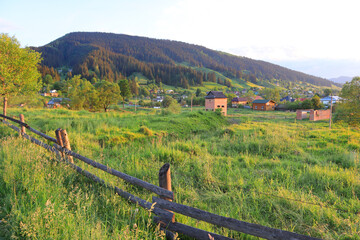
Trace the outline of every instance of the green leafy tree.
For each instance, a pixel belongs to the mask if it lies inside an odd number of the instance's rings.
[[[236,95],[232,93],[228,93],[230,94],[225,94],[227,97],[227,105],[230,106],[231,106],[232,102],[232,99],[236,97]]]
[[[67,97],[71,99],[70,105],[72,109],[97,109],[98,107],[98,95],[94,87],[90,82],[85,79],[81,79],[81,75],[75,75],[75,76],[68,80],[64,86],[63,91]]]
[[[4,110],[3,108],[4,115],[6,115],[7,103],[8,97],[23,94],[29,94],[37,92],[41,87],[41,83],[39,82],[40,74],[37,67],[41,60],[40,54],[28,48],[21,48],[19,43],[16,38],[10,37],[6,34],[1,33],[0,36],[0,94],[3,98],[4,102]]]
[[[301,107],[304,109],[312,109],[313,108],[312,101],[310,99],[306,99],[301,103]]]
[[[253,91],[251,90],[247,91],[244,95],[244,97],[246,97],[248,101],[251,101],[254,96],[255,98],[255,95]]]
[[[316,95],[315,94],[311,100],[312,106],[314,109],[320,109],[324,107],[320,100],[320,97]]]
[[[254,74],[250,74],[249,79],[249,81],[256,84],[257,83],[257,79],[255,75]]]
[[[120,88],[118,84],[106,81],[102,81],[95,84],[95,87],[98,93],[99,104],[104,110],[106,112],[111,104],[117,103],[121,98],[120,92]]]
[[[141,94],[145,97],[149,97],[150,95],[150,93],[148,89],[144,88],[140,88],[140,94]]]
[[[340,96],[342,99],[341,103],[336,107],[336,111],[335,118],[336,121],[342,120],[352,125],[359,125],[360,121],[359,122],[360,116],[360,77],[354,77],[351,82],[348,82],[344,84],[342,89],[340,93]]]
[[[332,92],[332,90],[330,89],[325,89],[324,92],[324,97],[329,96]]]
[[[279,102],[280,100],[280,93],[278,89],[263,88],[265,89],[261,90],[261,94],[263,95],[265,99],[272,100],[276,102]]]
[[[52,76],[50,74],[46,74],[44,78],[43,79],[43,84],[45,85],[49,85],[53,84],[54,81],[53,80]]]
[[[131,80],[129,85],[132,95],[138,96],[139,94],[139,87],[136,81],[136,79],[132,80]]]
[[[175,101],[172,101],[168,107],[168,111],[172,113],[179,113],[181,112],[181,108],[180,104]]]
[[[128,80],[124,79],[125,80],[120,80],[118,84],[120,88],[120,94],[122,98],[123,104],[123,108],[125,108],[125,99],[131,98],[132,94],[131,96],[131,91]]]
[[[196,93],[196,97],[199,97],[201,93],[201,89],[199,88],[197,88],[195,95]]]
[[[175,99],[170,96],[165,96],[164,101],[163,99],[162,105],[167,108],[168,107],[169,107],[172,102],[177,102]]]

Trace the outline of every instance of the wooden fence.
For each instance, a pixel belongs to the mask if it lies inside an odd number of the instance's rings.
[[[167,231],[167,235],[170,239],[172,235],[170,231],[176,232],[198,239],[232,239],[217,234],[192,227],[175,221],[175,216],[174,212],[199,220],[232,230],[267,239],[313,240],[318,238],[312,237],[291,232],[242,221],[218,215],[192,207],[173,202],[174,194],[171,190],[171,182],[170,165],[166,164],[162,166],[159,172],[159,186],[157,186],[121,172],[106,166],[79,154],[71,150],[70,143],[66,130],[60,129],[56,129],[55,134],[56,138],[51,137],[37,130],[30,127],[24,120],[24,116],[20,113],[20,120],[19,120],[0,114],[0,117],[5,118],[2,122],[20,134],[24,138],[54,153],[77,172],[94,181],[102,184],[114,190],[116,194],[150,211],[155,214],[154,221]],[[161,198],[153,197],[152,202],[149,202],[122,190],[117,187],[107,184],[104,180],[74,164],[73,157],[94,167],[120,178],[129,183],[146,189],[156,194]],[[52,142],[52,146],[36,139],[25,133],[26,129]],[[20,129],[4,120],[7,119],[20,125]]]

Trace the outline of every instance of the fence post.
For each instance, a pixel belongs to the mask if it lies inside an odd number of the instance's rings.
[[[159,173],[159,186],[166,189],[170,191],[172,191],[171,182],[170,165],[171,164],[167,163],[160,168]],[[172,201],[172,199],[164,197],[160,197],[163,199],[168,201]],[[175,213],[173,216],[172,222],[175,222]]]
[[[59,129],[55,130],[56,140],[57,138],[57,144],[62,147],[64,147],[61,135],[61,128],[57,128]],[[65,158],[63,157],[65,156],[63,152],[61,150],[61,157]]]
[[[8,101],[7,97],[4,97],[3,100],[3,115],[5,115],[6,117],[7,113],[7,101]],[[5,121],[5,117],[3,120]]]
[[[21,135],[26,133],[25,126],[21,126],[21,132],[20,130]],[[24,123],[25,123],[24,116],[25,115],[21,114],[18,116],[20,117],[20,121]]]
[[[63,143],[63,147],[69,150],[71,150],[71,148],[69,138],[67,133],[65,129],[62,129],[60,130],[62,142]],[[72,156],[68,156],[68,160],[69,159],[71,163],[74,163],[73,158]]]

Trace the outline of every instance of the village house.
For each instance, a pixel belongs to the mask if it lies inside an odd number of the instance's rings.
[[[210,91],[205,98],[205,110],[208,111],[214,111],[217,109],[221,109],[221,111],[225,117],[227,114],[227,97],[222,93],[224,92],[216,91]]]
[[[325,105],[330,105],[331,103],[331,96],[328,96],[320,99],[321,103],[323,103]],[[334,104],[342,99],[338,96],[332,96],[332,103]]]
[[[286,101],[289,102],[293,102],[296,100],[294,98],[290,96],[286,96],[286,97],[280,99],[280,102]]]
[[[158,96],[152,100],[155,102],[161,102],[159,103],[163,102],[164,97],[162,96]]]
[[[252,103],[252,108],[253,110],[264,111],[271,111],[275,110],[276,102],[272,100],[254,100]]]
[[[52,90],[48,93],[43,93],[40,95],[45,96],[58,97],[59,96],[59,92],[58,94],[57,90]]]
[[[302,102],[308,99],[309,98],[297,98],[296,101],[298,101]]]
[[[52,98],[46,105],[47,108],[60,108],[65,104],[68,108],[69,106],[69,104],[68,104],[70,100],[69,98]]]
[[[248,99],[244,97],[236,97],[232,99],[232,107],[239,107],[239,105],[246,105],[248,103]]]

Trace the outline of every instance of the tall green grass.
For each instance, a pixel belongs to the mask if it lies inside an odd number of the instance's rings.
[[[360,135],[359,130],[335,124],[330,132],[326,122],[296,121],[292,119],[275,119],[259,118],[258,113],[245,110],[234,112],[229,119],[212,112],[195,111],[174,115],[164,115],[142,111],[135,113],[124,112],[92,113],[84,111],[54,110],[29,110],[24,113],[27,122],[33,127],[54,136],[54,131],[60,127],[67,130],[71,140],[72,148],[79,153],[111,167],[154,184],[158,184],[157,174],[160,167],[167,162],[171,163],[173,188],[176,202],[203,209],[211,212],[245,221],[326,239],[359,239],[360,185],[359,161]],[[1,174],[1,205],[0,216],[5,222],[0,223],[0,229],[8,236],[31,238],[28,233],[35,234],[33,238],[41,239],[50,236],[55,239],[62,239],[74,234],[80,238],[162,239],[162,235],[151,222],[149,213],[113,195],[103,187],[90,182],[55,160],[54,156],[20,139],[5,126],[0,126],[1,141],[0,154]],[[176,214],[176,218],[179,222],[238,239],[257,239],[246,235],[231,231]],[[108,182],[150,201],[152,196],[149,192],[127,184],[98,170],[77,162],[82,167],[96,174]],[[10,109],[10,115],[17,116],[21,111],[17,109]],[[291,117],[293,113],[282,113],[279,115]],[[270,117],[272,113],[263,113]]]

